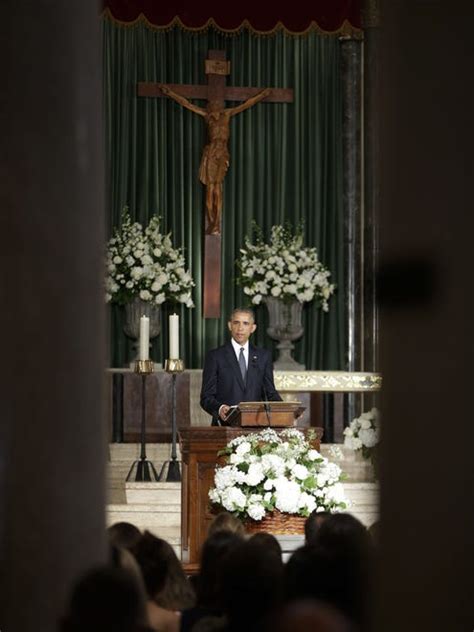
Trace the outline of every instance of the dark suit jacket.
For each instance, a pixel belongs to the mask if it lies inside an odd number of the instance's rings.
[[[270,350],[256,347],[249,343],[249,356],[246,380],[244,385],[237,358],[231,343],[230,342],[209,352],[205,360],[200,401],[201,407],[213,417],[212,424],[218,425],[218,412],[221,404],[235,405],[243,401],[281,401],[281,398],[275,388],[273,377],[273,366]]]

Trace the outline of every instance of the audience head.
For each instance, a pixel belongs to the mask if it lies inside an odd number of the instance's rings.
[[[283,593],[283,564],[272,549],[268,549],[260,544],[247,541],[242,543],[230,552],[223,569],[222,578],[222,585],[224,610],[229,622],[229,630],[260,630],[267,615],[280,603]]]
[[[224,511],[216,515],[210,525],[208,531],[208,536],[212,535],[219,531],[228,531],[238,534],[236,535],[244,536],[245,532],[245,529],[242,522],[232,514],[228,512]]]
[[[321,601],[335,608],[355,623],[361,623],[363,619],[362,610],[364,594],[362,594],[360,576],[357,569],[348,558],[316,545],[301,547],[291,557],[286,566],[286,591],[287,597],[290,602],[309,599]]]
[[[68,612],[62,623],[61,632],[104,632],[104,630],[114,630],[114,632],[137,632],[144,629],[144,623],[142,605],[142,598],[136,583],[130,573],[124,569],[105,566],[90,571],[79,580],[73,590]]]
[[[313,511],[308,517],[305,522],[304,528],[305,532],[305,544],[314,544],[316,539],[317,532],[324,521],[331,515],[330,512],[319,512]]]
[[[141,531],[133,524],[126,522],[117,522],[109,527],[107,531],[110,543],[115,546],[125,549],[132,550],[141,538]]]
[[[133,551],[141,570],[149,598],[155,601],[160,606],[169,610],[181,610],[193,606],[195,601],[194,592],[171,545],[165,541],[156,537],[146,530]]]
[[[316,632],[354,632],[354,628],[347,619],[339,612],[332,607],[326,604],[312,600],[304,600],[287,604],[281,609],[277,611],[270,621],[266,629],[270,632],[306,632],[309,630]]]
[[[346,616],[353,622],[359,625],[366,623],[371,590],[372,550],[369,535],[364,526],[354,517],[348,514],[333,514],[324,521],[317,532],[314,544],[305,546],[295,552],[287,563],[285,576],[288,600],[307,599],[316,599],[331,605]]]
[[[316,543],[325,547],[333,551],[354,556],[358,556],[362,559],[366,558],[370,555],[372,548],[372,544],[369,533],[364,525],[353,515],[346,513],[336,513],[329,516],[321,525],[315,539]]]
[[[205,542],[202,550],[200,574],[197,578],[197,605],[203,607],[221,609],[221,580],[222,570],[228,556],[231,551],[244,541],[237,533],[224,530],[220,530],[210,535]]]
[[[248,540],[249,544],[253,545],[266,547],[268,551],[272,551],[276,555],[279,560],[282,560],[282,550],[281,546],[279,542],[275,536],[269,533],[265,532],[257,532],[252,535]]]

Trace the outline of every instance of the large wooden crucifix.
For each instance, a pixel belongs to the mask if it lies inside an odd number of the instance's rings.
[[[230,134],[230,123],[231,117],[251,107],[260,101],[273,102],[293,102],[293,89],[272,88],[236,87],[226,86],[225,77],[230,73],[230,62],[226,60],[224,50],[210,50],[204,67],[208,78],[208,85],[165,84],[145,82],[138,82],[138,95],[146,97],[170,97],[184,107],[203,117],[207,125],[208,141],[203,151],[200,167],[199,178],[206,187],[206,216],[205,223],[203,311],[205,318],[220,318],[221,272],[221,228],[223,193],[223,181],[229,165],[228,141]],[[202,108],[192,103],[189,99],[200,99],[207,100],[207,108]],[[241,102],[238,106],[225,108],[225,100]]]

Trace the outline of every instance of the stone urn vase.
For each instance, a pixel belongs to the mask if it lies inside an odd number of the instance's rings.
[[[288,370],[301,371],[305,370],[305,366],[297,362],[292,356],[292,352],[294,348],[293,341],[297,340],[302,337],[304,330],[302,323],[302,303],[296,300],[289,302],[289,303],[274,297],[264,297],[262,301],[266,306],[269,314],[269,326],[267,330],[268,335],[273,339],[278,341],[277,347],[279,354],[274,366],[274,370]]]
[[[125,305],[125,315],[124,332],[130,338],[134,339],[133,347],[134,351],[133,363],[139,359],[140,318],[144,315],[150,319],[149,335],[151,339],[159,335],[161,331],[161,306],[153,304],[147,301],[144,301],[138,297],[136,297]]]

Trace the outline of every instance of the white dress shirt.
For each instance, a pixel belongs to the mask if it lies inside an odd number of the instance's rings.
[[[249,341],[246,342],[245,345],[241,345],[231,338],[231,343],[233,348],[236,355],[237,361],[239,362],[240,351],[242,347],[244,349],[243,353],[246,365],[248,371],[249,348]],[[224,404],[219,407],[218,415],[220,419],[221,410]]]
[[[247,370],[248,369],[249,349],[249,343],[248,339],[247,342],[243,346],[238,343],[232,338],[231,337],[231,342],[238,361],[239,361],[240,353],[241,348],[245,349],[243,353],[244,357]]]

